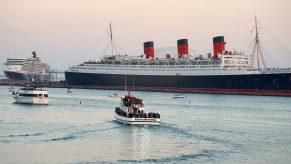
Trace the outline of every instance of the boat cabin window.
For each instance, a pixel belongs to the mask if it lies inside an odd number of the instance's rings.
[[[45,96],[43,97],[48,97],[48,94],[43,94],[45,95],[41,94],[27,94],[19,93],[19,96],[30,97],[40,97]]]
[[[36,94],[27,94],[19,93],[19,96],[30,97],[36,97],[38,95]]]

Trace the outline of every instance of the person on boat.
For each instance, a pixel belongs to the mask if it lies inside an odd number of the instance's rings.
[[[129,106],[128,108],[128,113],[132,112],[131,111],[131,108]]]

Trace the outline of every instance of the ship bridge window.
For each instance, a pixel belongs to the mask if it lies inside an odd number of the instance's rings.
[[[230,64],[230,61],[229,60],[225,60],[224,63],[226,64]]]

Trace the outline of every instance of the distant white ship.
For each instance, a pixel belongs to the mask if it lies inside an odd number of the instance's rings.
[[[39,81],[51,81],[51,77],[49,73],[50,71],[50,66],[46,64],[41,62],[41,59],[37,56],[35,51],[32,52],[32,57],[28,58],[17,57],[13,58],[7,58],[6,64],[5,62],[4,65],[4,73],[8,79],[16,80],[20,80]]]
[[[175,98],[184,98],[183,94],[176,94],[172,97]]]
[[[72,93],[72,89],[71,88],[67,88],[67,93]]]
[[[121,98],[123,96],[117,95],[119,94],[115,93],[111,95],[107,95],[110,97],[115,98]]]

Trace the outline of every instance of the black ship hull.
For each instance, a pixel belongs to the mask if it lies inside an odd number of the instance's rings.
[[[13,80],[28,80],[28,76],[26,74],[18,72],[10,71],[5,70],[4,73],[7,78]]]
[[[39,73],[26,73],[20,72],[10,71],[4,70],[4,73],[7,78],[8,79],[12,80],[27,81],[41,81],[41,76],[43,76]],[[48,81],[47,79],[46,81]]]
[[[164,91],[189,92],[204,93],[215,93],[238,94],[272,95],[276,95],[291,96],[291,73],[269,74],[238,75],[223,75],[183,76],[179,76],[143,75],[127,75],[105,74],[79,73],[71,72],[65,72],[66,82],[72,86],[83,86],[84,88],[117,89],[124,89],[126,85],[128,89],[134,86],[134,89],[139,90]]]

